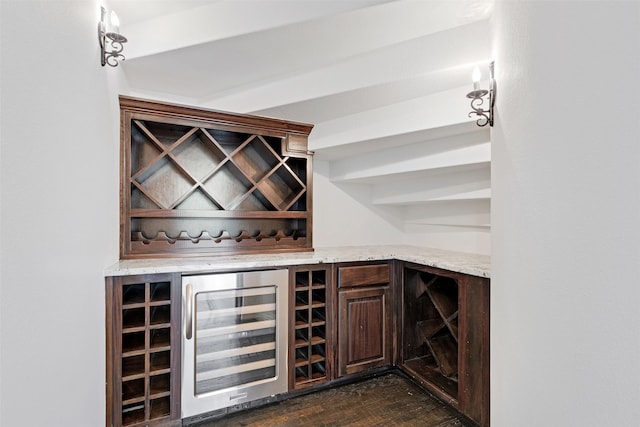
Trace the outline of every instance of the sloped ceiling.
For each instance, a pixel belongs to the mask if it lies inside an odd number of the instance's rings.
[[[490,195],[489,171],[490,167],[489,130],[475,126],[465,94],[471,90],[470,74],[477,64],[486,77],[490,60],[490,20],[492,0],[113,0],[109,3],[121,18],[120,31],[130,39],[125,48],[126,60],[122,64],[131,95],[241,113],[250,113],[315,124],[308,143],[317,160],[330,161],[331,180],[337,184],[352,183],[372,186],[373,204],[400,206],[408,222],[441,224],[441,215],[464,216],[456,225],[486,226]],[[421,191],[424,176],[429,176],[428,191]],[[428,212],[438,208],[437,222]]]
[[[122,65],[133,94],[189,102],[200,106],[243,113],[254,113],[316,124],[326,122],[469,84],[469,77],[474,64],[486,65],[489,60],[489,18],[492,2],[484,0],[227,0],[113,0],[109,3],[120,16],[122,33],[130,39],[125,48],[127,59]]]

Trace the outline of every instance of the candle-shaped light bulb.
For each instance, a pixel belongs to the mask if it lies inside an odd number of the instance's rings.
[[[481,79],[481,74],[480,70],[478,66],[475,66],[473,71],[472,74],[472,78],[474,90],[478,90],[479,88],[479,83]]]
[[[115,11],[111,11],[110,19],[111,23],[111,32],[118,33],[119,33],[119,19]]]

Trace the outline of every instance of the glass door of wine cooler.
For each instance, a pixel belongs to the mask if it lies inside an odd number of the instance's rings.
[[[287,355],[287,270],[270,270],[253,272],[199,276],[188,276],[183,278],[184,324],[182,407],[184,417],[191,416],[281,393],[287,391],[286,361]]]

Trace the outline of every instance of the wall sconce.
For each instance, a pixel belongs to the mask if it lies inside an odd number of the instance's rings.
[[[111,12],[110,21],[110,32],[105,31],[107,30],[105,19],[106,11],[105,7],[101,7],[101,16],[100,21],[98,24],[98,38],[101,51],[101,65],[105,66],[106,63],[110,66],[115,67],[119,64],[119,60],[125,60],[124,54],[122,56],[123,47],[123,43],[127,43],[128,39],[119,33],[119,20],[114,10]]]
[[[492,61],[489,67],[490,72],[489,83],[489,90],[479,89],[479,83],[481,78],[481,74],[479,68],[475,66],[472,76],[474,90],[468,93],[466,96],[471,99],[471,105],[472,111],[467,115],[471,118],[473,114],[478,117],[476,124],[481,127],[488,125],[493,126],[493,111],[495,102],[496,90],[496,85],[494,77],[494,62]],[[482,106],[485,100],[484,97],[489,94],[488,105],[488,109],[485,110]]]

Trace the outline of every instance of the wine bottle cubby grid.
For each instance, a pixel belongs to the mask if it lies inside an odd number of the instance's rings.
[[[327,273],[324,269],[316,271],[295,271],[294,345],[294,384],[296,388],[327,380],[327,284]]]
[[[122,285],[121,326],[121,411],[123,427],[170,416],[171,402],[171,282],[167,281],[135,283]]]

